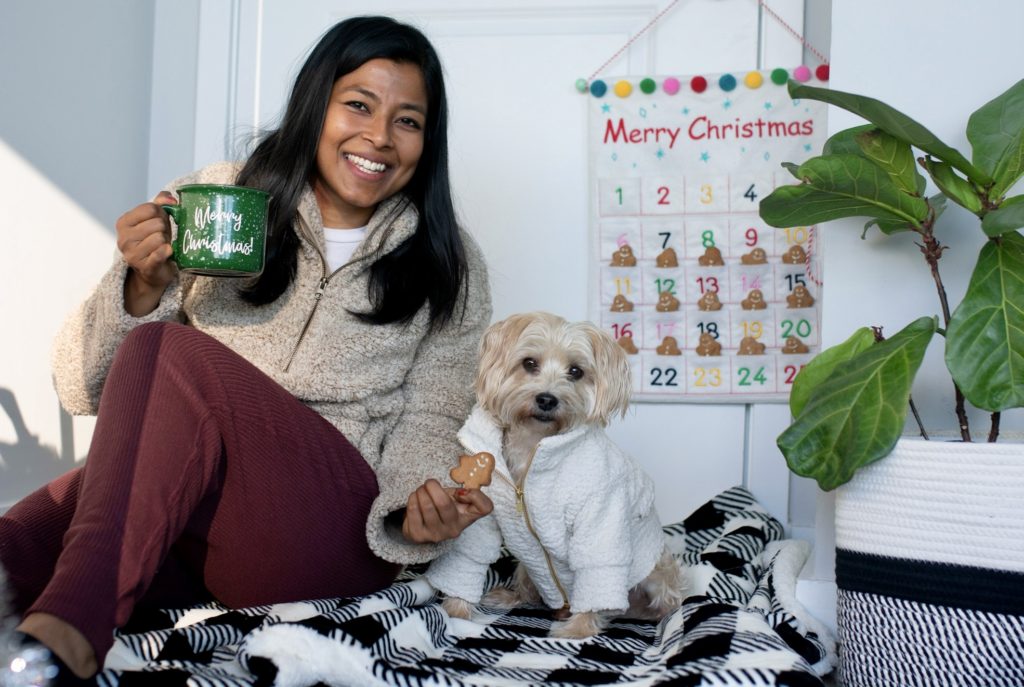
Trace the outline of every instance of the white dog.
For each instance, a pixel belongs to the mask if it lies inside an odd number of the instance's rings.
[[[635,461],[615,445],[602,430],[613,415],[627,411],[631,390],[630,370],[625,353],[608,334],[588,322],[570,323],[546,312],[517,315],[492,325],[484,335],[476,384],[477,404],[458,436],[469,453],[488,452],[495,456],[495,474],[486,492],[494,503],[494,512],[471,525],[427,571],[427,579],[446,596],[443,606],[452,617],[469,618],[474,604],[480,602],[488,566],[498,558],[502,541],[519,562],[511,588],[497,588],[483,598],[483,604],[508,608],[523,602],[540,603],[561,611],[554,636],[584,638],[600,632],[612,616],[660,619],[681,605],[683,589],[681,569],[667,549],[653,503],[653,483]]]

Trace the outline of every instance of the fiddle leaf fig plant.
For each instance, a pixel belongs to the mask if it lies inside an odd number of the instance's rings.
[[[928,347],[937,332],[945,343],[945,360],[955,391],[955,409],[961,439],[972,441],[965,403],[991,412],[990,442],[997,439],[1001,412],[1024,406],[1024,201],[1024,195],[1005,196],[1024,173],[1024,79],[970,115],[965,131],[972,150],[970,160],[911,118],[877,99],[789,81],[790,96],[822,101],[857,114],[869,123],[836,133],[825,144],[821,155],[800,163],[783,163],[799,183],[780,187],[760,202],[760,216],[773,227],[807,226],[841,218],[866,217],[865,233],[876,227],[885,236],[912,231],[936,285],[941,318],[926,313],[887,339],[878,328],[861,327],[842,343],[822,351],[796,376],[789,401],[794,421],[778,438],[778,445],[794,473],[816,479],[822,488],[829,491],[851,479],[857,469],[887,456],[903,432],[909,407],[917,416],[911,398],[912,383]],[[977,228],[985,238],[963,299],[951,309],[938,267],[945,247],[933,231],[950,201],[977,217]],[[939,193],[925,196],[928,176]]]

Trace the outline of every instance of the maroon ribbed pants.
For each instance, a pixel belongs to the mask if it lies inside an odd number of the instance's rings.
[[[46,612],[65,620],[85,634],[101,662],[112,644],[112,634],[140,603],[184,605],[213,597],[231,607],[369,593],[392,582],[399,568],[372,555],[365,537],[366,517],[378,490],[375,475],[359,453],[338,430],[247,361],[211,337],[181,324],[155,323],[136,327],[119,348],[102,393],[95,431],[86,464],[24,498],[0,519],[0,556],[19,612]]]

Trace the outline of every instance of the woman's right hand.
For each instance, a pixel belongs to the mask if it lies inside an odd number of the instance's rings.
[[[429,479],[409,496],[402,525],[402,532],[407,541],[415,543],[437,543],[456,537],[472,523],[492,512],[494,503],[480,489],[444,488],[436,479]]]
[[[160,204],[177,204],[176,198],[166,192],[162,192],[151,202],[142,204],[125,213],[116,222],[118,248],[130,268],[124,290],[124,302],[126,311],[137,318],[155,310],[164,292],[177,273],[177,265],[170,259],[172,255],[170,222],[167,213],[161,208]]]

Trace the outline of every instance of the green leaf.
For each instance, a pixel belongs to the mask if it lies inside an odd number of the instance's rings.
[[[843,108],[868,120],[887,133],[944,161],[949,163],[961,171],[972,181],[982,187],[992,181],[990,176],[970,163],[960,152],[944,143],[922,125],[894,108],[876,99],[835,90],[804,85],[794,80],[790,80],[788,87],[790,95],[795,98],[805,98],[828,103]]]
[[[800,179],[799,174],[798,176],[799,165],[791,162],[782,162],[781,166],[789,171],[795,178]]]
[[[812,392],[830,376],[835,367],[875,343],[874,333],[869,327],[858,328],[846,341],[822,351],[816,356],[801,370],[794,380],[790,393],[789,403],[791,412],[794,417],[799,416]]]
[[[898,188],[906,193],[919,195],[923,193],[927,182],[917,171],[915,158],[910,145],[872,126],[870,130],[863,132],[856,137],[856,141],[866,157],[883,169]]]
[[[983,210],[982,200],[972,184],[958,175],[949,164],[926,156],[924,163],[926,169],[933,180],[945,196],[978,216]]]
[[[781,186],[760,201],[760,216],[770,225],[776,227],[806,226],[838,218],[864,216],[892,222],[897,221],[920,227],[928,212],[928,206],[924,199],[902,193],[881,168],[862,157],[851,155],[832,155],[812,158],[799,167],[798,176],[805,181],[799,186]]]
[[[931,208],[935,220],[942,216],[946,209],[947,205],[947,197],[940,192],[928,198],[927,202]]]
[[[1002,94],[980,108],[969,118],[966,131],[968,140],[972,144],[973,159],[975,164],[993,177],[995,182],[989,192],[989,198],[995,200],[1002,196],[1024,173],[1024,79],[1016,83]]]
[[[862,134],[871,131],[878,130],[873,124],[865,124],[840,131],[827,139],[823,147],[822,155],[843,154],[848,154],[864,156],[864,152],[861,148],[857,141],[857,137]]]
[[[991,413],[1024,406],[1024,237],[1015,231],[989,241],[982,248],[965,296],[951,318],[947,333],[945,360],[954,380],[970,403]]]
[[[886,235],[890,235],[905,231],[911,231],[912,227],[910,223],[900,220],[888,220],[872,219],[865,224],[861,239],[866,238],[867,233],[872,226],[877,226],[880,231]]]
[[[830,490],[848,481],[857,469],[882,458],[889,453],[902,433],[913,379],[936,328],[936,318],[924,317],[913,322],[889,339],[871,346],[836,366],[827,379],[816,385],[801,413],[779,437],[777,443],[793,473],[816,479],[822,490]]]
[[[999,208],[988,213],[983,217],[981,225],[984,232],[990,237],[995,237],[1024,227],[1024,196],[1015,196],[1005,200]]]

